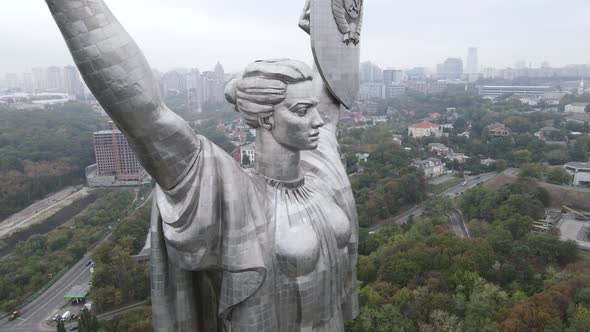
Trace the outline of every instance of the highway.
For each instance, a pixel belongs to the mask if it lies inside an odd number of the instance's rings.
[[[44,222],[48,218],[60,210],[85,197],[92,193],[93,189],[85,187],[68,187],[45,198],[33,204],[28,207],[4,220],[0,221],[0,238],[7,236],[19,230],[25,229],[32,225]]]
[[[466,191],[477,186],[478,184],[486,182],[496,177],[499,174],[495,173],[487,173],[475,176],[465,176],[465,185],[462,183],[456,186],[455,186],[440,194],[446,197],[453,198],[458,197]],[[392,219],[394,224],[403,224],[407,222],[410,216],[416,217],[421,215],[424,211],[424,205],[420,204],[398,215]],[[381,225],[377,225],[370,228],[369,231],[372,232],[378,231],[380,228],[384,226],[382,223]]]
[[[21,309],[22,315],[15,320],[9,322],[7,318],[0,321],[0,332],[42,332],[55,331],[55,327],[50,327],[45,324],[46,321],[51,319],[56,313],[62,314],[64,311],[59,309],[68,302],[64,299],[65,293],[69,291],[73,286],[85,284],[89,283],[91,277],[89,272],[90,267],[86,265],[90,259],[88,255],[86,255],[68,271],[53,285],[35,300],[28,305]],[[75,315],[79,312],[73,312]]]

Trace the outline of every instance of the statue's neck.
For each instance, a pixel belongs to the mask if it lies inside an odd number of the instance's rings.
[[[260,127],[257,131],[255,157],[254,167],[257,172],[270,179],[282,182],[292,182],[301,180],[303,176],[300,165],[300,152],[291,150],[276,142],[270,131]]]

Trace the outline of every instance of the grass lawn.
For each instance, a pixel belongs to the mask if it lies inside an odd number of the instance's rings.
[[[431,185],[429,186],[429,190],[432,194],[436,195],[440,194],[449,189],[463,182],[463,178],[454,178],[450,180],[436,185]]]

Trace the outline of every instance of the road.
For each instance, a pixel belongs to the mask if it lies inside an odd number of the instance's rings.
[[[22,316],[13,321],[9,322],[6,318],[0,321],[0,332],[44,332],[55,331],[55,327],[50,327],[45,324],[46,321],[51,319],[56,313],[63,314],[66,309],[62,309],[68,301],[64,299],[64,295],[76,285],[81,285],[88,284],[91,279],[90,266],[86,265],[91,259],[90,257],[94,250],[90,249],[88,253],[65,273],[59,280],[32,302],[21,309]],[[135,210],[139,209],[151,199],[147,198]],[[78,314],[79,307],[71,310],[73,314]],[[102,241],[108,240],[112,233],[109,233]],[[97,244],[92,248],[96,248]]]
[[[55,328],[50,328],[43,323],[59,312],[61,314],[60,308],[67,302],[64,298],[65,293],[69,291],[73,286],[87,284],[90,280],[90,267],[86,265],[90,258],[86,255],[68,271],[53,285],[35,300],[33,302],[21,309],[22,316],[13,321],[8,322],[7,317],[0,322],[0,332],[42,332],[55,331]]]
[[[29,227],[34,224],[41,223],[60,210],[68,206],[74,202],[87,196],[92,192],[92,188],[82,187],[69,187],[51,195],[44,199],[33,204],[21,211],[0,222],[0,238],[7,236],[15,232]]]
[[[495,173],[487,173],[475,176],[465,176],[465,185],[462,183],[456,186],[455,186],[440,194],[446,197],[453,198],[458,197],[466,191],[477,186],[477,185],[481,183],[486,182],[496,177],[499,174]],[[424,205],[420,204],[398,215],[392,219],[394,224],[403,224],[407,222],[410,216],[416,217],[421,215],[424,211]],[[377,225],[370,228],[369,231],[372,232],[378,231],[378,230],[385,225]]]

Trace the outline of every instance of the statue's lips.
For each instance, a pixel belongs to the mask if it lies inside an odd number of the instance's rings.
[[[310,139],[313,141],[315,141],[319,139],[319,134],[320,134],[319,132],[315,132],[315,133],[309,135]]]

